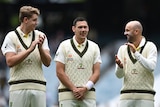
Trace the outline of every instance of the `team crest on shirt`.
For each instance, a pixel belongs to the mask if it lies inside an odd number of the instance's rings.
[[[132,69],[131,74],[138,74],[138,71],[136,69]]]
[[[30,59],[28,59],[25,61],[25,65],[31,65],[32,64],[32,60]]]
[[[73,57],[72,54],[68,54],[67,57],[67,63],[69,61],[73,61]]]
[[[78,67],[76,68],[79,69],[85,69],[83,63],[79,63]]]
[[[17,52],[21,52],[22,51],[19,44],[18,46],[17,44]]]

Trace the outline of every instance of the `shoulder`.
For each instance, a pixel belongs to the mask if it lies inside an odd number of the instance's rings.
[[[16,35],[15,31],[13,30],[14,31],[10,31],[6,34],[9,35],[14,35],[12,34]]]
[[[122,46],[121,44],[118,50],[120,51],[123,51],[127,49],[128,46],[124,44]]]
[[[34,30],[36,36],[37,35],[45,35],[45,33],[39,30]]]
[[[68,47],[69,44],[70,46],[70,39],[67,39],[60,42],[60,47]]]
[[[10,38],[14,38],[17,37],[15,31],[9,31],[6,35],[6,37]]]
[[[147,44],[150,45],[154,45],[156,44],[151,41],[147,41]]]
[[[98,46],[98,43],[95,42],[91,40],[88,40],[89,45]]]
[[[72,39],[68,39],[64,40],[60,43],[62,44],[66,44],[70,43],[70,40]]]
[[[146,46],[149,50],[150,47],[151,49],[154,48],[156,49],[157,47],[155,43],[151,41],[147,41]]]

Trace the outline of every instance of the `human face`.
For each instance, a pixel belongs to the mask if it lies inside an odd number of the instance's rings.
[[[129,24],[127,24],[125,28],[125,30],[124,34],[127,38],[127,41],[131,43],[133,43],[135,40],[135,29]]]
[[[89,27],[86,21],[78,21],[75,26],[72,26],[72,31],[74,32],[77,39],[85,39],[87,36],[89,31]]]
[[[38,15],[37,14],[33,14],[31,18],[27,18],[26,23],[26,28],[29,30],[27,31],[32,31],[36,28],[38,21]]]

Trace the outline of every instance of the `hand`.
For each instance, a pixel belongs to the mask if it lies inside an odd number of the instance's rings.
[[[123,64],[122,63],[119,59],[117,55],[115,55],[115,59],[116,65],[117,63],[119,67],[122,68],[123,68]]]
[[[39,35],[39,39],[37,40],[39,40],[38,45],[38,47],[42,47],[43,41],[44,43],[45,35]]]
[[[133,53],[137,52],[136,51],[136,48],[134,44],[128,42],[128,43],[125,44],[128,45]]]
[[[79,100],[83,100],[84,98],[85,92],[87,91],[86,87],[82,87],[78,88],[77,87],[74,91],[73,89],[73,94],[76,99]]]
[[[35,49],[36,45],[40,42],[38,40],[34,40],[29,48],[30,52],[31,52]]]

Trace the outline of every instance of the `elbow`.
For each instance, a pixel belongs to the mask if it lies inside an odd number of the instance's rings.
[[[155,70],[156,66],[156,64],[153,64],[155,65],[150,68],[151,72],[153,72]]]
[[[10,61],[6,61],[8,67],[10,67],[10,68],[14,66],[14,64]]]
[[[150,71],[153,72],[154,71],[156,67],[156,63],[152,64],[151,64],[145,67]]]
[[[48,67],[51,65],[51,59],[50,59],[45,62],[44,63],[45,66]]]
[[[155,69],[155,67],[151,67],[150,70],[152,73]]]
[[[48,67],[51,65],[51,62],[48,62],[44,64],[47,68]]]
[[[153,72],[155,69],[155,67],[151,67],[150,69],[149,67],[149,71]]]
[[[63,77],[64,77],[63,74],[57,71],[56,74],[56,75],[58,78]]]
[[[45,64],[46,67],[49,67],[51,65],[49,64]]]
[[[9,68],[13,67],[13,65],[9,64],[7,64]]]

